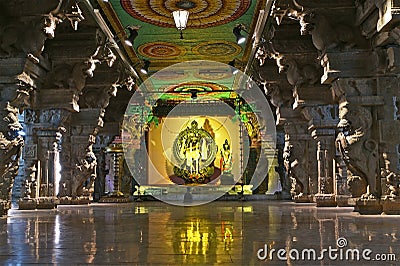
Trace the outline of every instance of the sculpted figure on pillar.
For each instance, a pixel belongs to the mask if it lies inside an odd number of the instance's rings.
[[[294,144],[286,140],[284,149],[283,154],[284,164],[288,175],[291,180],[292,184],[291,192],[292,196],[297,196],[301,197],[309,194],[309,178],[307,172],[305,159],[304,152],[304,147],[300,141],[298,141]],[[304,153],[302,157],[300,153]],[[296,144],[296,147],[292,146]]]
[[[111,49],[105,39],[104,35],[97,31],[96,33],[97,37],[97,41],[98,45],[94,53],[81,62],[73,64],[61,64],[54,67],[46,76],[44,88],[47,89],[67,89],[71,90],[76,91],[77,95],[80,95],[86,84],[88,78],[92,78],[96,69],[97,65],[105,62],[108,67],[112,67],[116,60],[116,56]]]
[[[33,82],[28,75],[22,74],[17,76],[16,81],[16,95],[12,101],[7,102],[5,110],[8,113],[1,119],[7,123],[8,131],[4,133],[0,132],[0,183],[2,183],[0,194],[0,200],[8,202],[10,198],[10,194],[14,180],[18,173],[19,161],[24,143],[24,139],[17,132],[23,128],[18,119],[18,115],[23,109],[29,105],[30,92],[33,91],[32,86]]]
[[[336,18],[331,22],[329,18],[328,13],[324,14],[321,9],[309,8],[300,5],[294,0],[293,0],[293,4],[286,13],[287,16],[298,19],[301,27],[300,33],[303,35],[311,34],[313,44],[323,55],[327,50],[338,49],[348,49],[359,45],[362,40],[361,34],[358,34],[359,30],[355,29],[351,22],[347,23],[340,21]]]
[[[23,191],[24,198],[34,198],[36,197],[37,181],[37,169],[35,163],[32,166],[27,168],[29,174],[27,179],[25,180],[24,189],[24,193]]]
[[[44,46],[45,40],[54,38],[54,33],[56,26],[60,21],[50,12],[48,16],[43,18],[39,21],[32,21],[26,24],[18,21],[0,27],[0,57],[7,58],[19,52],[23,52],[27,54],[28,57],[36,63],[39,63]]]
[[[260,87],[263,88],[265,95],[270,99],[271,105],[272,103],[275,107],[279,107],[283,105],[284,104],[284,100],[281,94],[280,90],[279,85],[275,83],[265,82],[261,82]]]
[[[22,21],[10,19],[7,20],[7,24],[0,25],[0,57],[7,58],[12,56],[17,53],[21,52],[26,53],[29,59],[38,64],[42,58],[42,52],[44,48],[45,41],[48,39],[53,39],[55,36],[55,30],[58,24],[62,22],[64,19],[68,19],[75,30],[77,29],[77,24],[84,19],[78,5],[76,4],[70,5],[69,1],[60,0],[56,8],[48,13],[30,21]]]
[[[75,150],[73,157],[81,158],[78,163],[70,165],[73,166],[71,179],[65,178],[62,179],[62,186],[68,189],[60,196],[85,197],[91,197],[94,191],[93,185],[97,176],[97,167],[98,161],[92,147],[96,143],[96,138],[100,129],[104,124],[103,119],[111,98],[116,96],[119,88],[125,87],[127,89],[131,89],[134,82],[132,77],[127,77],[123,69],[119,69],[120,76],[113,76],[113,81],[109,80],[105,86],[100,88],[88,87],[84,89],[79,103],[82,113],[96,114],[97,121],[92,119],[83,123],[78,121],[74,126],[72,134],[73,139],[77,139],[88,134],[88,144],[75,140],[73,145],[80,147]],[[107,62],[107,56],[104,58],[98,55],[103,48],[98,48],[92,58],[101,62]],[[86,146],[85,150],[81,149]]]
[[[394,199],[399,197],[400,195],[400,176],[396,173],[390,170],[390,162],[386,153],[383,153],[383,157],[385,166],[381,168],[381,177],[386,179],[387,189],[384,197],[385,199],[389,198]]]
[[[73,171],[76,173],[73,178],[71,186],[72,190],[72,196],[75,197],[84,195],[89,197],[92,193],[93,184],[96,177],[96,173],[97,159],[92,149],[93,143],[90,143],[86,149],[86,152],[84,156],[76,166],[76,171]],[[84,183],[87,182],[87,184]]]
[[[378,143],[371,137],[372,117],[371,113],[367,108],[360,106],[355,106],[351,105],[347,102],[342,102],[339,107],[339,122],[338,127],[340,131],[337,136],[336,141],[337,147],[343,158],[349,171],[348,180],[348,184],[353,197],[374,198],[380,197],[379,169],[378,165],[379,161],[378,154]]]
[[[293,86],[300,87],[304,84],[305,85],[312,85],[317,83],[320,79],[322,72],[321,66],[314,64],[301,64],[294,59],[289,57],[280,55],[276,58],[276,62],[279,69],[279,73],[286,73],[287,79],[289,83]]]
[[[63,89],[68,89],[76,91],[78,94],[84,89],[87,77],[93,77],[93,74],[97,61],[88,59],[88,60],[73,65],[67,64],[62,64],[57,66],[51,71],[47,74],[45,82],[44,89],[52,89],[56,88]]]
[[[20,136],[10,140],[8,139],[0,131],[0,181],[2,185],[0,188],[0,203],[2,200],[7,201],[10,199],[10,195],[15,176],[17,175],[19,166],[19,159],[22,151],[23,143],[23,138]]]
[[[105,109],[109,104],[110,98],[116,96],[116,91],[114,91],[113,87],[105,87],[103,88],[90,88],[84,90],[84,92],[80,98],[80,105],[84,108],[100,108]]]

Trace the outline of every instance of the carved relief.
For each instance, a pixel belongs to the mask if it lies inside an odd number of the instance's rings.
[[[77,3],[71,5],[70,1],[59,0],[59,2],[56,8],[43,16],[39,19],[34,19],[30,21],[11,21],[5,25],[0,25],[0,57],[9,57],[18,52],[23,52],[27,54],[29,59],[38,64],[42,57],[41,53],[42,53],[46,39],[54,39],[56,26],[65,19],[69,20],[74,30],[77,30],[77,26],[80,21],[85,20]]]
[[[95,64],[99,61],[90,59],[84,62],[73,64],[75,65],[64,64],[56,66],[53,70],[48,73],[45,80],[44,89],[67,89],[74,90],[80,93],[85,86],[87,77],[93,77],[93,72],[96,68]]]
[[[116,95],[116,87],[112,86],[108,88],[99,89],[93,88],[92,88],[84,90],[83,94],[80,98],[80,105],[84,108],[101,108],[105,109],[109,104],[109,101],[111,97],[115,97]]]
[[[323,121],[325,122],[325,124],[338,119],[338,116],[337,105],[320,105],[316,106],[311,106],[303,109],[302,112],[306,119],[306,120]]]
[[[84,20],[84,17],[77,3],[74,5],[72,5],[70,13],[63,14],[62,17],[66,17],[70,23],[72,27],[75,31],[78,29],[78,23]]]
[[[20,123],[18,119],[18,108],[14,107],[8,102],[5,109],[8,113],[3,119],[4,121],[8,122],[8,128],[14,133],[17,131],[22,129],[22,125]]]
[[[350,106],[348,102],[345,102],[339,105],[339,117],[340,121],[338,125],[340,132],[338,133],[336,141],[337,147],[341,154],[348,168],[349,172],[348,182],[353,196],[358,196],[362,190],[364,195],[362,196],[372,198],[381,196],[378,190],[378,144],[375,140],[371,138],[372,116],[370,111],[363,107],[359,106]],[[362,187],[363,183],[365,183],[367,187]],[[356,184],[359,187],[356,189]]]
[[[90,58],[90,60],[96,63],[99,63],[106,62],[106,63],[108,67],[112,67],[114,63],[116,60],[116,56],[113,52],[108,43],[106,43],[99,46],[98,47],[95,52]]]
[[[25,143],[24,148],[24,153],[23,157],[26,161],[27,160],[37,159],[37,146],[38,145],[34,144],[27,145]]]
[[[23,73],[17,76],[16,79],[16,84],[18,87],[16,91],[17,92],[17,96],[12,100],[11,104],[15,107],[19,108],[19,112],[21,113],[24,108],[30,107],[31,103],[31,96],[34,90],[33,83],[34,85],[34,83],[30,76],[24,72]]]
[[[279,69],[279,73],[286,73],[287,79],[290,85],[299,87],[303,85],[312,85],[317,83],[320,79],[322,72],[322,70],[319,65],[314,64],[301,64],[292,58],[284,56],[278,56],[276,59],[277,64]]]
[[[8,206],[10,203],[10,195],[15,176],[17,175],[19,167],[19,161],[22,150],[23,144],[23,137],[19,136],[9,141],[0,131],[0,183],[2,184],[0,187],[0,201],[6,201]]]
[[[275,83],[266,82],[262,82],[260,87],[262,87],[266,96],[269,97],[270,101],[275,107],[279,107],[283,105],[284,104],[284,100],[280,92],[279,85]]]
[[[73,197],[82,196],[89,196],[92,194],[93,184],[95,179],[97,175],[96,172],[97,160],[95,155],[92,149],[93,144],[89,144],[86,150],[86,154],[84,156],[75,167],[74,176],[71,183],[72,195]],[[85,181],[87,183],[85,186]]]
[[[34,198],[36,197],[37,181],[37,169],[34,163],[32,166],[27,169],[28,173],[29,173],[28,177],[25,181],[24,188],[24,193],[23,191],[24,198]]]
[[[400,176],[394,172],[390,170],[390,162],[386,153],[383,153],[383,157],[385,166],[381,168],[381,177],[386,179],[387,190],[384,197],[386,199],[390,198],[392,199],[396,198],[400,196]]]
[[[393,120],[400,120],[400,100],[397,96],[393,96],[393,105],[394,109],[393,116]]]
[[[112,138],[111,136],[103,135],[97,135],[95,138],[95,144],[96,148],[103,148],[107,146],[111,142]]]
[[[61,123],[62,115],[62,110],[58,109],[50,109],[46,110],[43,110],[41,111],[39,121],[40,119],[40,123],[51,124],[57,126]]]
[[[49,17],[41,19],[40,21],[31,21],[26,23],[20,22],[12,22],[11,24],[5,25],[0,27],[0,57],[5,58],[10,57],[18,52],[23,52],[27,54],[29,58],[38,63],[44,47],[45,40],[48,38],[53,38],[56,24],[56,19],[50,14]]]
[[[33,124],[38,122],[38,117],[36,111],[31,109],[26,109],[24,114],[25,118],[24,116],[24,122],[27,124]]]
[[[284,166],[285,164],[286,171],[291,181],[292,185],[291,192],[292,196],[303,196],[309,194],[309,178],[306,167],[307,167],[304,154],[305,148],[302,142],[298,141],[292,143],[286,140],[283,152]]]
[[[354,27],[340,23],[336,21],[333,23],[329,21],[327,15],[323,14],[320,9],[308,9],[300,5],[294,0],[293,2],[296,8],[286,13],[292,17],[296,17],[299,21],[301,27],[300,34],[305,35],[310,34],[312,37],[312,41],[315,47],[323,54],[328,50],[337,49],[348,49],[357,45],[359,41],[359,36],[355,34],[358,30]]]

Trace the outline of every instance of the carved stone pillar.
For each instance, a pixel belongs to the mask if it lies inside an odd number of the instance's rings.
[[[27,66],[31,66],[30,71],[33,72],[39,70],[39,66],[32,66],[30,62],[24,59],[18,58],[18,60],[14,59],[0,59],[0,65],[4,63],[18,63],[11,67],[7,68],[4,72],[2,67],[0,67],[0,72],[10,76],[0,76],[0,80],[5,82],[0,85],[1,100],[0,101],[0,112],[1,116],[0,125],[0,141],[2,145],[0,145],[0,180],[3,185],[0,196],[2,209],[0,213],[6,212],[10,205],[11,195],[11,191],[20,166],[19,162],[24,142],[22,135],[24,135],[23,127],[21,123],[21,116],[23,109],[31,104],[30,97],[34,90],[35,84],[29,75],[25,73],[23,69]],[[16,189],[19,193],[14,198],[19,198],[22,192],[21,187],[24,175],[24,171],[20,171],[20,178],[18,178],[18,185]]]
[[[292,182],[291,194],[295,202],[311,202],[311,195],[316,193],[313,188],[317,182],[317,171],[316,166],[313,162],[315,157],[315,150],[314,141],[308,133],[307,130],[308,125],[306,121],[299,119],[294,120],[287,120],[284,126],[285,132],[285,145],[283,157],[287,173]]]
[[[49,67],[47,57],[42,54],[46,40],[54,38],[56,26],[67,18],[71,21],[82,20],[83,16],[77,16],[76,12],[68,13],[71,7],[66,1],[59,1],[58,3],[53,1],[42,1],[40,6],[28,3],[22,5],[10,3],[7,5],[3,5],[0,11],[0,16],[3,18],[0,23],[0,60],[0,83],[7,82],[16,77],[17,81],[17,87],[14,91],[1,89],[0,106],[1,113],[6,108],[7,114],[3,113],[0,115],[8,124],[7,128],[2,125],[3,119],[0,123],[0,139],[7,148],[6,156],[2,157],[2,160],[8,160],[9,162],[0,165],[7,165],[7,169],[1,169],[0,174],[3,179],[3,170],[6,174],[10,182],[6,182],[0,181],[4,184],[11,183],[3,187],[11,187],[18,170],[18,163],[21,152],[21,148],[15,150],[16,146],[22,147],[23,141],[22,137],[15,134],[22,128],[18,120],[18,115],[22,115],[23,108],[29,107],[33,104],[35,91],[40,85],[42,76]],[[30,175],[32,171],[24,168],[19,171],[22,178],[26,175]],[[19,185],[25,180],[18,180],[17,184]],[[10,155],[14,159],[10,161]],[[14,92],[14,97],[10,97]],[[21,195],[16,195],[17,199]],[[26,167],[32,168],[25,164]]]
[[[336,141],[338,150],[340,151],[348,169],[348,184],[353,197],[362,197],[362,199],[357,201],[357,207],[368,210],[367,212],[381,213],[381,208],[379,205],[379,200],[381,196],[381,185],[379,165],[379,129],[378,112],[384,104],[383,98],[379,92],[379,84],[378,79],[339,79],[333,83],[333,88],[339,102],[339,122],[338,126],[339,130]]]
[[[311,132],[311,136],[317,141],[317,145],[316,158],[318,162],[318,194],[314,197],[318,206],[336,206],[334,185],[335,177],[334,179],[335,157],[335,137],[336,127],[338,120],[338,113],[337,106],[333,105],[318,105],[320,106],[305,107],[303,112],[309,120],[309,131]]]
[[[277,152],[277,161],[278,165],[276,166],[275,167],[275,172],[278,173],[282,189],[281,198],[284,199],[291,199],[290,190],[291,192],[291,180],[290,180],[285,168],[284,159],[283,157],[285,144],[285,134],[282,128],[278,128],[277,131],[277,142],[276,146]]]
[[[384,103],[378,110],[378,125],[380,166],[380,173],[382,188],[382,198],[383,212],[390,214],[396,214],[400,213],[400,200],[392,196],[399,191],[399,146],[400,140],[399,135],[400,125],[398,116],[399,82],[398,78],[393,78],[398,76],[400,69],[400,51],[399,47],[400,43],[400,31],[398,26],[400,3],[397,1],[379,1],[367,0],[367,1],[357,1],[357,22],[360,26],[363,34],[369,40],[374,49],[376,72],[381,76],[377,79],[378,91],[377,95],[382,97]]]
[[[59,184],[59,197],[63,197],[63,203],[68,203],[72,201],[64,197],[74,197],[74,203],[86,203],[91,199],[93,192],[93,185],[97,171],[97,158],[93,151],[93,146],[98,131],[103,125],[104,112],[109,103],[109,99],[116,94],[118,84],[113,84],[118,77],[117,69],[110,69],[116,59],[103,34],[94,27],[88,27],[85,24],[82,28],[82,34],[76,34],[76,41],[66,44],[61,40],[54,39],[46,48],[52,58],[53,64],[44,81],[43,88],[38,97],[38,107],[43,108],[54,106],[71,112],[71,118],[66,125],[65,140],[62,144],[61,162],[63,170],[63,174]],[[104,68],[98,79],[93,73],[100,68]],[[71,34],[64,28],[61,34]],[[99,65],[104,62],[104,67]],[[60,46],[64,48],[60,51]]]
[[[96,135],[96,140],[93,146],[93,150],[96,156],[97,160],[97,175],[94,186],[94,191],[93,200],[97,202],[100,198],[100,197],[104,195],[105,189],[105,178],[107,174],[105,157],[106,155],[105,151],[107,146],[112,142],[112,136],[119,134],[118,129],[114,134],[107,132],[103,132],[106,130],[102,127],[102,132]]]
[[[61,182],[64,183],[70,184],[71,193],[66,195],[75,197],[80,196],[84,196],[88,199],[92,200],[93,188],[93,184],[96,176],[97,160],[92,147],[95,142],[95,137],[94,133],[95,129],[102,126],[103,122],[101,119],[104,111],[100,108],[92,108],[88,109],[80,109],[80,113],[73,113],[71,121],[71,157],[77,159],[70,161],[71,175],[65,176]]]
[[[28,109],[25,115],[27,140],[26,148],[24,154],[24,158],[28,167],[35,167],[37,174],[37,188],[38,190],[37,197],[55,197],[58,190],[58,182],[61,176],[61,168],[63,160],[63,152],[62,148],[67,140],[62,137],[66,132],[64,125],[70,116],[69,112],[63,109],[50,109],[36,110]],[[69,170],[62,168],[63,172]]]

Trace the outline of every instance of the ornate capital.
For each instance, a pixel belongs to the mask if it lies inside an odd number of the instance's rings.
[[[296,4],[296,9],[287,13],[287,15],[298,19],[301,27],[300,32],[303,36],[309,34],[312,38],[312,42],[316,49],[320,51],[322,55],[327,51],[347,49],[355,47],[359,48],[363,47],[367,47],[367,44],[362,37],[358,28],[354,26],[354,16],[351,9],[345,8],[342,10],[335,10],[335,15],[333,15],[326,9],[311,8],[300,6],[296,1],[292,1]]]
[[[276,62],[280,73],[285,73],[287,78],[288,82],[293,86],[299,87],[307,85],[313,85],[319,83],[322,74],[322,70],[318,62],[305,62],[304,58],[300,58],[303,60],[297,60],[293,57],[280,55],[276,58]]]

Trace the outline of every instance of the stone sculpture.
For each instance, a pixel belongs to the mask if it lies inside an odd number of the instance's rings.
[[[378,144],[371,136],[372,117],[371,112],[364,107],[360,106],[350,106],[348,102],[345,102],[339,105],[339,115],[340,121],[338,126],[341,131],[338,134],[336,140],[337,147],[343,158],[350,173],[348,180],[349,185],[353,196],[359,196],[361,190],[364,198],[379,198],[381,193],[378,188]],[[351,183],[363,183],[364,181],[367,187],[357,187]]]
[[[78,22],[82,21],[84,18],[77,4],[68,7],[69,1],[60,0],[56,8],[40,18],[22,22],[9,19],[7,24],[0,26],[0,57],[7,58],[19,52],[24,52],[34,63],[39,63],[42,58],[42,52],[44,48],[45,41],[48,39],[53,39],[55,35],[55,30],[58,24],[62,22],[64,19],[68,19],[75,30],[77,29]],[[67,10],[72,10],[69,14]]]
[[[23,143],[23,137],[19,136],[9,141],[0,131],[0,183],[2,184],[0,187],[0,201],[3,200],[7,202],[6,205],[11,204],[6,200],[10,198],[11,191],[15,176],[17,175],[19,166],[19,159],[22,151]]]
[[[355,34],[356,30],[352,27],[346,24],[335,21],[334,23],[330,22],[327,15],[323,14],[322,10],[316,9],[306,8],[300,5],[294,0],[293,1],[295,9],[286,13],[289,15],[298,19],[301,27],[300,33],[303,35],[311,34],[313,44],[323,55],[327,50],[338,49],[348,49],[357,45],[357,37]]]
[[[72,192],[73,197],[81,196],[86,195],[84,196],[89,196],[91,187],[92,188],[94,181],[96,177],[96,173],[97,159],[92,149],[92,143],[87,147],[85,156],[80,161],[76,166],[75,176],[74,177],[71,184]],[[85,187],[85,181],[88,181],[88,183]]]
[[[292,196],[300,197],[305,196],[309,194],[308,187],[309,179],[305,168],[304,161],[300,159],[303,156],[297,156],[294,146],[288,141],[286,141],[283,152],[283,156],[285,168],[288,175],[292,182],[292,187],[291,192]],[[301,143],[296,143],[297,146]],[[295,148],[301,148],[300,146]]]
[[[399,197],[400,195],[400,176],[394,172],[390,170],[390,162],[386,153],[383,153],[382,158],[383,156],[385,167],[383,168],[382,166],[381,171],[381,177],[386,179],[387,189],[386,195],[383,197],[386,199],[394,199]]]
[[[319,70],[316,65],[308,64],[300,64],[295,60],[281,55],[276,58],[276,61],[279,69],[279,73],[286,73],[289,84],[299,87],[304,84],[311,85],[315,84],[319,81],[321,74]]]

